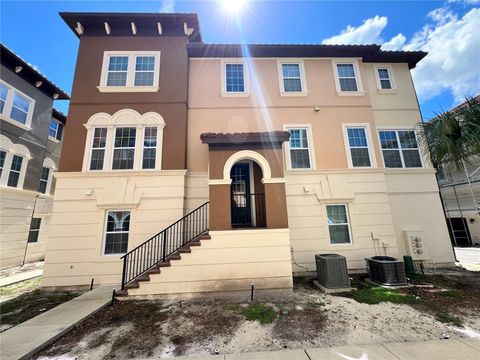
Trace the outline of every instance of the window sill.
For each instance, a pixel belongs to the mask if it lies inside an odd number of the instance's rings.
[[[160,87],[156,86],[97,86],[97,89],[102,93],[117,93],[138,92],[158,92]]]
[[[224,97],[249,97],[250,95],[250,93],[246,92],[240,93],[239,91],[238,93],[232,92],[221,92],[221,96]]]
[[[32,130],[30,126],[23,124],[15,120],[10,118],[3,115],[1,115],[0,118],[1,120],[11,124],[20,128],[26,131],[30,131]]]
[[[398,93],[398,89],[377,89],[378,93],[381,94],[396,94]]]
[[[356,97],[363,96],[367,93],[364,91],[350,91],[352,92],[346,91],[341,91],[337,92],[338,97],[339,96],[346,97],[352,96],[350,97]]]
[[[280,94],[280,96],[285,97],[303,97],[308,96],[309,92],[308,91],[296,92],[287,92],[281,91]]]
[[[54,142],[54,143],[58,143],[61,141],[57,139],[50,136],[48,136],[48,140]]]

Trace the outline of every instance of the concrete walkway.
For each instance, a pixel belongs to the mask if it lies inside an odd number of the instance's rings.
[[[18,273],[10,276],[4,277],[0,279],[0,287],[2,287],[18,283],[27,280],[42,276],[43,272],[43,269],[38,269],[34,270],[23,272]]]
[[[96,312],[111,301],[113,287],[99,287],[52,309],[46,312],[12,328],[2,333],[0,337],[0,356],[2,360],[27,359],[44,346],[54,341],[68,331],[77,323]]]
[[[476,360],[480,359],[480,339],[449,339],[447,340],[437,340],[431,341],[376,344],[360,346],[349,346],[329,348],[315,348],[295,350],[288,350],[272,352],[244,353],[225,355],[200,356],[186,357],[178,357],[174,360],[346,360],[433,360],[446,359]]]

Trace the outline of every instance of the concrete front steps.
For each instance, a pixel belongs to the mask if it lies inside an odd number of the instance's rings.
[[[253,282],[256,290],[292,290],[292,269],[291,265],[289,229],[251,229],[247,230],[210,231],[208,235],[203,235],[187,245],[134,281],[126,285],[126,289],[116,293],[122,297],[134,298],[165,297],[189,297],[209,293],[220,293],[236,291],[249,291]]]
[[[203,240],[207,240],[211,239],[210,235],[207,233],[201,235],[195,239],[188,243],[177,251],[168,257],[165,262],[161,262],[156,265],[137,278],[133,281],[125,285],[124,290],[116,291],[116,296],[121,298],[122,297],[127,297],[129,294],[129,290],[133,289],[137,289],[140,287],[140,283],[150,281],[150,275],[156,274],[160,274],[162,268],[169,267],[171,266],[171,261],[181,260],[181,254],[186,254],[192,252],[192,247],[196,247],[201,246]]]

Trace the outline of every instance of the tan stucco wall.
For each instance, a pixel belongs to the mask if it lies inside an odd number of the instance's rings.
[[[136,296],[148,295],[177,294],[187,295],[197,293],[205,293],[229,291],[249,291],[252,281],[257,290],[292,289],[292,272],[290,254],[289,229],[264,229],[263,230],[227,231],[210,231],[211,240],[202,240],[201,246],[192,248],[192,252],[188,254],[182,254],[181,260],[171,261],[171,266],[161,268],[161,273],[150,275],[150,281],[140,283],[139,289],[129,289],[129,295]]]
[[[48,237],[48,229],[51,209],[53,204],[53,197],[41,193],[35,205],[35,198],[39,193],[14,188],[2,187],[0,193],[1,200],[0,205],[0,268],[7,268],[21,265],[25,257],[25,262],[35,261],[44,259],[46,242]],[[42,218],[38,241],[35,243],[27,243],[32,213],[35,207],[34,217]],[[27,245],[27,250],[25,255],[25,248]]]
[[[103,255],[105,223],[106,211],[111,210],[131,210],[131,219],[128,249],[131,250],[182,217],[184,213],[185,171],[180,171],[97,173],[65,173],[57,174],[57,185],[48,241],[43,282],[43,286],[69,286],[88,285],[93,277],[96,284],[120,284],[122,263],[119,255]]]

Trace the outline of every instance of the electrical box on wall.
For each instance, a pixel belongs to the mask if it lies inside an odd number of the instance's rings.
[[[427,241],[426,240],[423,231],[404,231],[405,242],[407,253],[411,256],[413,260],[429,260],[430,258]]]

